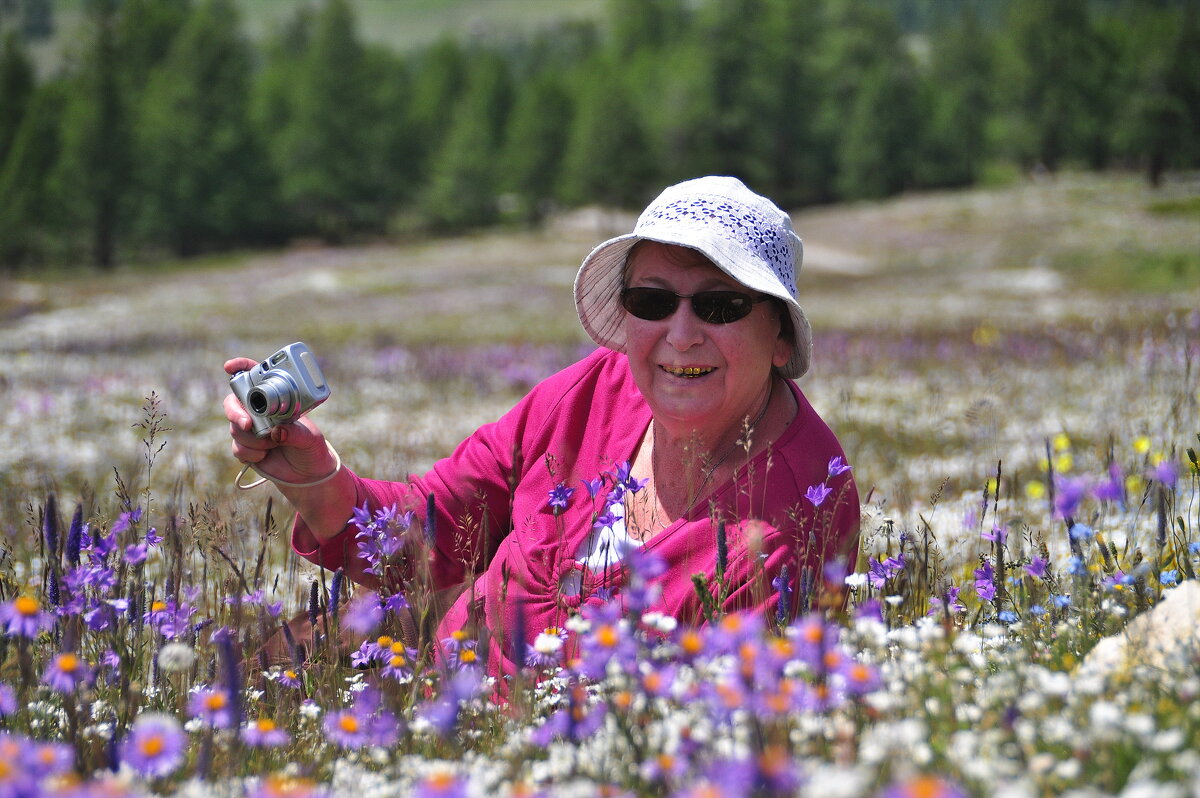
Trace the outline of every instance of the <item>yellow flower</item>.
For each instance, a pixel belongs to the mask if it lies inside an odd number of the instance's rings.
[[[1151,442],[1148,436],[1140,436],[1133,441],[1133,448],[1136,453],[1140,455],[1146,455],[1149,451],[1151,447]]]
[[[993,477],[988,479],[987,484],[987,490],[990,495],[994,496],[998,494],[998,484],[997,480]]]
[[[1026,497],[1032,500],[1039,500],[1045,497],[1046,491],[1045,483],[1038,481],[1031,481],[1026,483],[1024,490]]]
[[[984,322],[975,329],[972,334],[972,340],[975,345],[981,347],[989,347],[995,345],[999,339],[999,333],[997,329],[988,323]]]
[[[1055,452],[1062,452],[1068,450],[1071,445],[1071,441],[1069,437],[1066,433],[1058,433],[1052,440],[1052,445]]]
[[[1143,489],[1143,480],[1138,474],[1131,474],[1125,478],[1125,488],[1127,493],[1133,495],[1139,494]]]
[[[1064,451],[1055,458],[1055,470],[1060,473],[1065,473],[1071,471],[1073,467],[1073,457],[1069,451]]]

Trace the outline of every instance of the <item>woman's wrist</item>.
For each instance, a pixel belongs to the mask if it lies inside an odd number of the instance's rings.
[[[323,484],[336,477],[342,467],[341,457],[330,443],[326,442],[327,448],[333,459],[333,465],[327,474],[310,481],[300,482],[284,480],[261,471],[252,464],[246,464],[235,480],[235,484],[239,489],[248,490],[270,481],[277,486],[301,489],[315,487]],[[253,470],[260,475],[260,478],[249,484],[242,484],[241,480],[247,470]]]

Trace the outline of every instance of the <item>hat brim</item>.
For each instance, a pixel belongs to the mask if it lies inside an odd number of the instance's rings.
[[[596,246],[583,261],[575,279],[574,295],[578,316],[585,331],[598,345],[620,352],[626,352],[624,312],[619,300],[623,286],[625,265],[630,251],[637,242],[645,240],[688,247],[700,252],[731,278],[751,289],[778,298],[788,309],[794,331],[792,355],[779,372],[787,379],[799,379],[810,369],[812,342],[811,326],[802,308],[794,297],[777,285],[752,285],[724,264],[720,253],[711,253],[693,244],[631,233],[610,239]]]

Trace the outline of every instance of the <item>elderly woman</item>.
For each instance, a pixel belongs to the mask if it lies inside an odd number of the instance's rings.
[[[704,177],[669,187],[644,210],[632,233],[602,243],[584,259],[575,283],[575,302],[583,327],[601,348],[537,386],[500,420],[479,429],[428,473],[400,482],[369,480],[345,468],[307,416],[258,439],[244,410],[232,395],[225,402],[235,457],[274,482],[298,512],[291,543],[298,554],[368,585],[375,581],[357,554],[355,508],[414,510],[420,520],[431,507],[438,529],[430,569],[432,584],[456,597],[440,618],[439,638],[465,628],[489,630],[491,672],[513,671],[511,635],[521,630],[529,641],[546,629],[558,629],[583,605],[619,598],[628,586],[631,552],[652,553],[651,608],[689,624],[703,622],[704,605],[692,575],[698,575],[725,611],[752,610],[775,615],[781,589],[794,610],[801,584],[819,586],[825,565],[854,562],[860,512],[855,485],[835,437],[793,381],[809,369],[812,331],[795,295],[802,248],[787,214],[731,177]],[[231,375],[254,364],[241,357],[224,365]]]

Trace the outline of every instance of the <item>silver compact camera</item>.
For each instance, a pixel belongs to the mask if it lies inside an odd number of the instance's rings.
[[[311,350],[301,341],[284,347],[249,370],[237,373],[230,378],[230,389],[251,416],[255,433],[259,437],[266,437],[274,426],[294,421],[306,412],[318,406],[330,396],[330,390]]]

